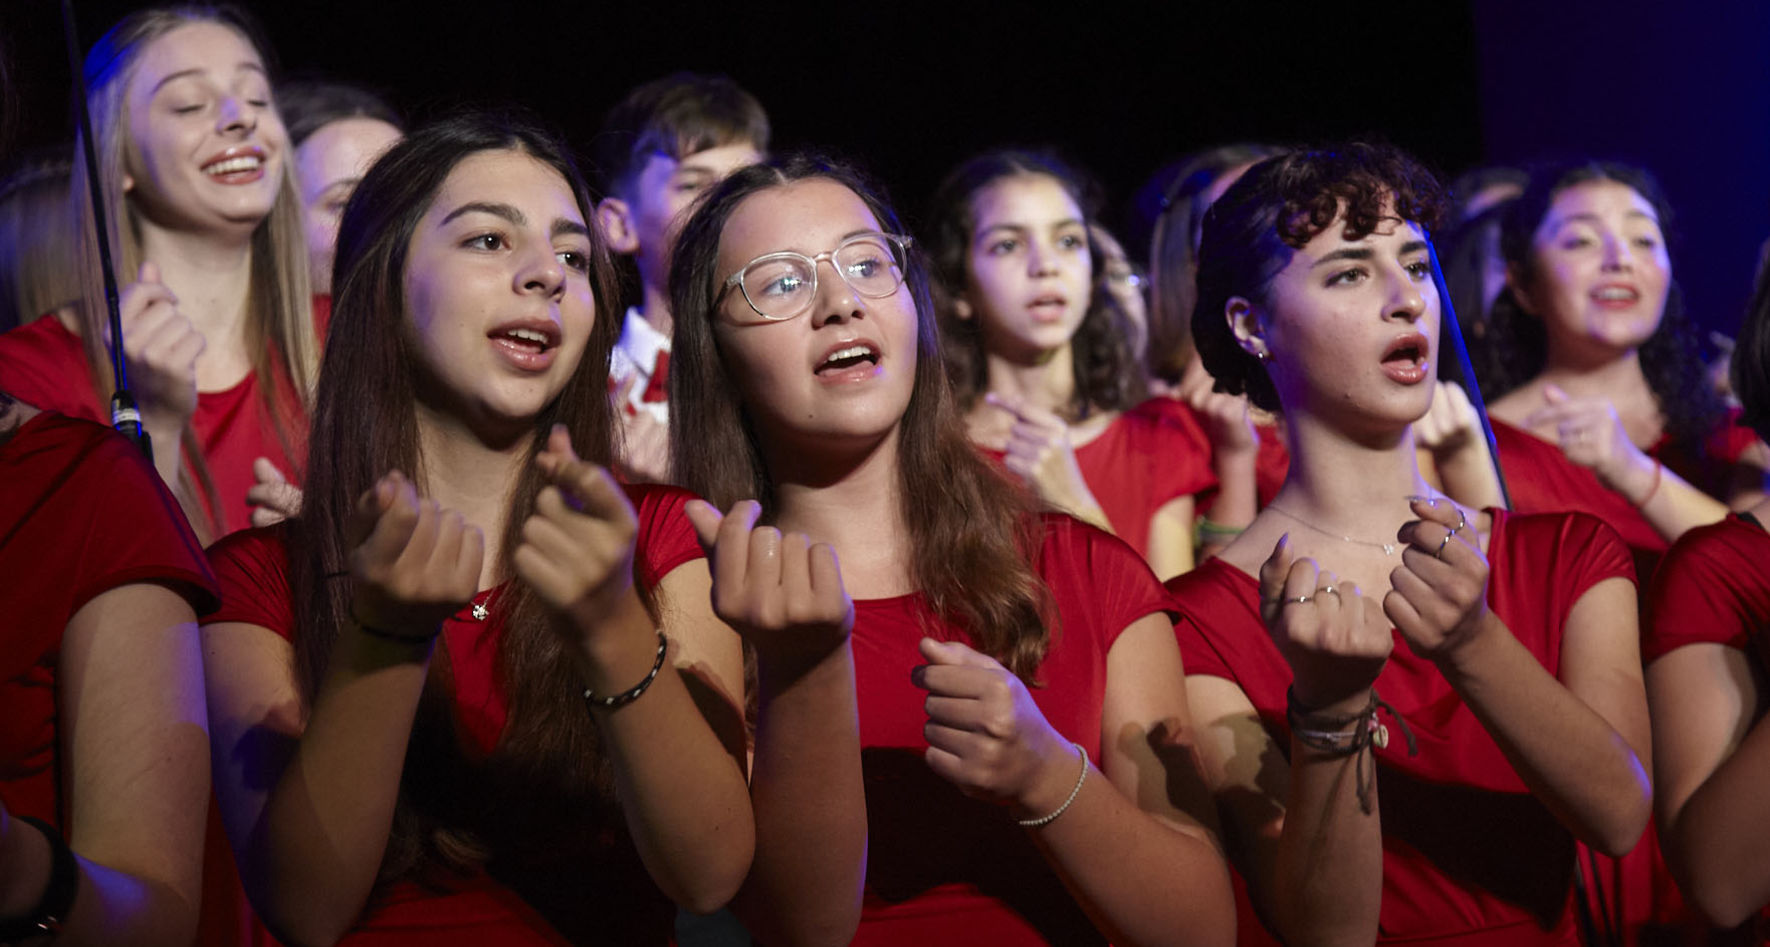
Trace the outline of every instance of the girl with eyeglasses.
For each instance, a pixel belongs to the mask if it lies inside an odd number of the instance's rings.
[[[1525,516],[1466,508],[1432,491],[1417,467],[1414,428],[1431,405],[1443,309],[1431,276],[1427,239],[1444,203],[1438,184],[1408,157],[1390,149],[1354,144],[1331,151],[1297,152],[1261,161],[1225,192],[1204,221],[1193,333],[1206,368],[1230,390],[1286,417],[1292,460],[1284,488],[1222,555],[1168,585],[1182,613],[1177,629],[1188,672],[1187,693],[1232,856],[1261,919],[1285,942],[1579,944],[1572,872],[1576,839],[1608,853],[1631,848],[1646,823],[1651,796],[1646,714],[1635,622],[1635,591],[1626,547],[1604,523],[1584,515]]]
[[[1089,233],[1094,206],[1079,175],[1049,155],[1001,150],[972,158],[950,173],[934,196],[930,248],[940,279],[940,312],[951,376],[973,441],[1031,487],[1042,502],[1119,536],[1145,557],[1160,578],[1184,573],[1194,565],[1194,497],[1216,485],[1208,440],[1189,408],[1169,398],[1148,398],[1147,385],[1131,344],[1134,333],[1110,293],[1093,279],[1099,252]]]
[[[750,863],[753,824],[743,776],[741,649],[710,612],[707,574],[679,489],[617,486],[608,473],[614,420],[605,382],[618,324],[610,261],[592,223],[593,204],[565,151],[552,136],[513,116],[473,113],[431,124],[395,145],[369,171],[346,206],[337,246],[336,312],[316,401],[303,510],[282,525],[234,534],[209,550],[224,602],[203,626],[217,795],[247,890],[268,925],[296,943],[555,944],[563,941],[661,945],[671,940],[675,906],[706,913],[729,901]]]
[[[751,880],[768,879],[776,897],[796,897],[829,940],[863,944],[1226,943],[1233,929],[1227,876],[1199,807],[1180,667],[1162,591],[1139,556],[1119,541],[1064,515],[1036,512],[1030,497],[971,448],[943,370],[923,259],[888,205],[850,169],[796,156],[737,172],[712,191],[682,230],[673,263],[673,469],[710,504],[690,507],[712,556],[716,609],[764,653],[797,646],[804,671],[760,682],[762,696],[799,709],[756,733],[757,852]]]

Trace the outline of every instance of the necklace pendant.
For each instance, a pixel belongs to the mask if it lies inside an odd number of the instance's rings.
[[[1383,543],[1381,546],[1383,553],[1387,556],[1392,556],[1394,551],[1394,545],[1390,543]]]
[[[489,611],[485,604],[476,602],[472,604],[471,613],[474,620],[483,621],[487,619]]]

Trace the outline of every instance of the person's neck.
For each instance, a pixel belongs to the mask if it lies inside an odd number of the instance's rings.
[[[900,493],[899,434],[896,430],[878,442],[853,450],[834,453],[826,450],[782,449],[774,451],[768,466],[775,485],[776,513],[773,524],[784,532],[802,532],[814,542],[829,543],[837,552],[846,591],[855,599],[892,597],[914,591],[913,571]]]
[[[654,285],[649,281],[644,285],[641,313],[642,317],[658,332],[666,337],[671,336],[673,329],[673,319],[671,313],[669,296],[664,287]]]
[[[1285,485],[1269,505],[1326,533],[1387,542],[1403,522],[1415,518],[1409,507],[1408,497],[1438,495],[1419,472],[1411,424],[1397,432],[1353,438],[1310,415],[1288,417],[1290,466]]]
[[[1064,415],[1072,408],[1076,394],[1073,348],[1067,343],[1059,348],[1023,357],[985,352],[989,392],[1016,400],[1028,406]]]
[[[1620,408],[1644,400],[1652,402],[1651,388],[1642,369],[1638,351],[1632,349],[1619,356],[1604,358],[1580,358],[1552,355],[1538,379],[1545,384],[1555,384],[1575,398],[1607,398]]]
[[[509,514],[510,498],[528,454],[531,436],[508,436],[491,442],[473,433],[457,421],[437,413],[420,402],[418,409],[419,446],[423,470],[407,474],[422,477],[423,496],[461,514],[467,522],[483,530],[486,551],[478,587],[487,588],[507,578],[500,573],[501,545]]]
[[[178,312],[205,338],[206,348],[198,360],[198,390],[216,390],[238,380],[241,365],[251,365],[246,339],[247,309],[251,291],[252,253],[250,234],[210,235],[165,229],[142,220],[142,258],[158,266],[162,283],[176,296]],[[131,282],[137,274],[118,274],[123,283]]]

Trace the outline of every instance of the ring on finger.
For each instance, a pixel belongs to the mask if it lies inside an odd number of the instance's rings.
[[[1438,559],[1442,561],[1444,549],[1455,532],[1447,532],[1446,536],[1441,541],[1434,553],[1434,558]]]
[[[1301,595],[1293,597],[1286,597],[1281,601],[1280,605],[1301,604],[1306,604],[1312,600],[1312,595]]]
[[[1331,593],[1337,596],[1340,594],[1336,586],[1332,584],[1328,584],[1318,587],[1315,591],[1316,595],[1327,593]]]

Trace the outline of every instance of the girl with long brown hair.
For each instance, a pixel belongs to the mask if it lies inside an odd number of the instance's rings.
[[[859,751],[783,761],[772,776],[783,799],[796,795],[799,812],[858,811],[865,786],[865,884],[856,944],[1226,942],[1232,932],[1226,873],[1206,827],[1200,823],[1182,675],[1165,600],[1144,562],[1123,543],[1063,515],[1036,513],[1029,495],[972,450],[943,372],[924,263],[889,206],[851,170],[800,156],[738,171],[710,193],[680,235],[670,281],[674,313],[673,469],[713,507],[693,507],[704,537],[713,541],[715,600],[738,600],[760,588],[796,589],[797,612],[824,626],[852,597],[852,662],[833,648],[818,715],[806,709],[802,746],[853,745],[857,714]],[[759,802],[757,862],[852,885],[858,854],[846,825],[839,851],[808,843],[789,851]],[[831,901],[854,893],[832,885],[808,890]],[[773,572],[727,567],[774,561]]]
[[[738,642],[708,611],[708,576],[677,489],[617,486],[601,466],[611,460],[613,420],[604,382],[617,321],[608,258],[591,225],[593,206],[573,165],[552,137],[514,118],[475,113],[427,126],[393,148],[368,172],[346,209],[337,248],[336,315],[316,404],[303,511],[284,525],[235,535],[210,550],[225,601],[205,626],[217,791],[249,894],[270,927],[291,942],[556,943],[561,940],[666,943],[676,904],[707,912],[727,902],[750,864],[752,828],[741,763],[741,661]]]

